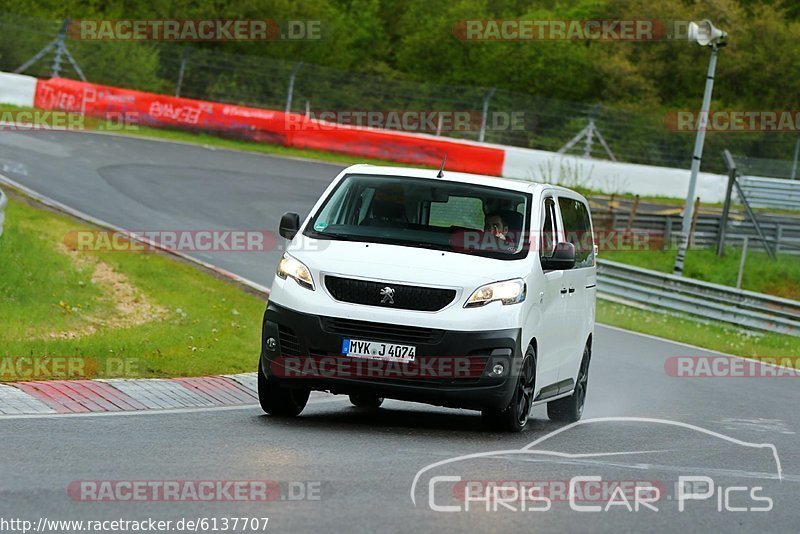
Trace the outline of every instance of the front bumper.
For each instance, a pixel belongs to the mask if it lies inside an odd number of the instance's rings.
[[[465,332],[350,320],[345,318],[323,317],[294,311],[270,302],[264,315],[262,328],[261,369],[269,381],[284,387],[297,387],[329,391],[339,394],[366,393],[388,398],[470,409],[505,408],[510,402],[516,384],[517,372],[522,353],[520,329]],[[342,341],[349,338],[416,346],[416,358],[414,363],[386,362],[353,358],[342,355]],[[499,363],[504,371],[497,376],[490,373]]]

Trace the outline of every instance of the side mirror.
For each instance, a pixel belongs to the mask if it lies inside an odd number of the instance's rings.
[[[279,234],[286,239],[292,239],[296,234],[300,226],[299,214],[292,212],[285,212],[281,218],[279,228]]]
[[[572,243],[564,242],[559,242],[556,246],[555,250],[552,256],[548,257],[542,257],[541,262],[543,270],[568,270],[573,268],[576,263],[576,253],[574,245]]]

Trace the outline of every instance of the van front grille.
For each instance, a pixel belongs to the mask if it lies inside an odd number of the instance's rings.
[[[345,302],[390,308],[421,311],[438,311],[449,305],[456,298],[456,289],[434,288],[338,277],[326,275],[325,280],[326,287],[335,300]]]

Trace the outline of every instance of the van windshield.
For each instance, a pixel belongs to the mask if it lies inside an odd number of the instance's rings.
[[[362,175],[347,175],[325,200],[307,227],[305,235],[313,238],[381,243],[432,249],[505,259],[519,259],[525,257],[528,247],[524,244],[525,229],[529,227],[531,195],[510,190],[434,179]]]

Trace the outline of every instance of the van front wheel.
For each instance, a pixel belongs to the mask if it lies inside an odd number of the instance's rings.
[[[482,410],[482,416],[484,424],[488,429],[507,432],[519,432],[526,426],[532,403],[535,383],[536,354],[533,346],[529,345],[524,356],[515,388],[514,394],[509,405],[504,410],[490,409]]]
[[[310,390],[306,388],[299,389],[295,388],[285,388],[281,387],[273,381],[268,380],[265,375],[259,363],[258,380],[258,393],[260,404],[264,412],[271,415],[279,417],[295,417],[301,413],[306,405],[310,394]]]

